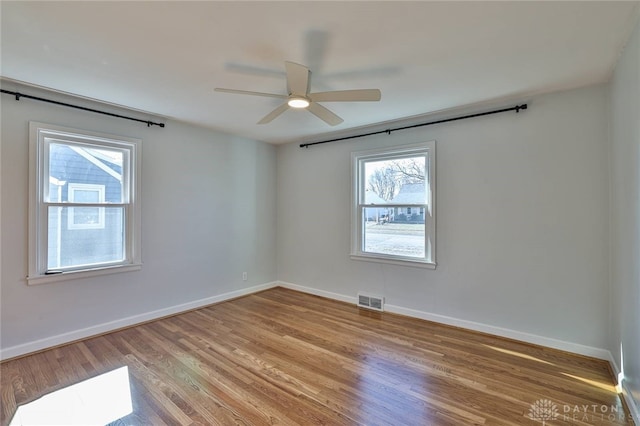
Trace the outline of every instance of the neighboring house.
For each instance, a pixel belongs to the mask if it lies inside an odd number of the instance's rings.
[[[377,223],[384,223],[390,221],[393,214],[393,208],[371,207],[367,207],[365,209],[366,221],[374,221]],[[371,190],[367,190],[365,194],[365,204],[375,204],[373,205],[387,204],[388,202],[380,197],[375,192]]]
[[[367,221],[374,221],[378,223],[394,222],[415,223],[424,223],[425,219],[425,214],[424,207],[407,206],[405,207],[391,207],[387,208],[377,207],[369,207],[365,208],[366,216]],[[391,201],[386,201],[380,197],[373,191],[367,190],[365,194],[365,204],[372,204],[376,205],[385,204],[406,204],[411,205],[420,204],[424,204],[426,199],[425,185],[423,181],[420,183],[411,183],[402,185],[397,195]]]
[[[111,260],[123,256],[123,236],[114,238],[114,229],[120,229],[123,218],[122,208],[118,206],[109,207],[108,204],[122,204],[122,160],[111,152],[62,143],[52,143],[50,147],[49,193],[47,202],[63,204],[49,207],[48,222],[48,239],[49,251],[48,268],[52,269],[82,263],[93,263]],[[65,206],[64,203],[92,203],[88,207]],[[106,204],[102,208],[94,204]]]
[[[424,204],[426,199],[425,182],[419,183],[411,183],[402,185],[397,195],[392,199],[390,203],[395,204]],[[425,219],[425,215],[424,207],[398,207],[394,208],[394,222],[424,223]]]

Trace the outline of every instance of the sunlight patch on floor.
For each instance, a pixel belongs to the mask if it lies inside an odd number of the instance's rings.
[[[128,367],[125,366],[48,394],[32,402],[19,406],[9,426],[40,425],[63,425],[67,426],[78,425],[104,425],[124,417],[132,412],[132,406]]]
[[[554,365],[553,363],[522,353],[509,350],[489,345],[484,344],[483,346],[487,347],[496,351],[511,355],[517,356],[521,358],[527,359],[546,364],[550,365]]]
[[[563,372],[562,374],[565,376],[581,381],[585,383],[599,388],[609,392],[616,393],[617,393],[613,384],[609,384],[600,382],[593,380],[588,379],[578,376]]]

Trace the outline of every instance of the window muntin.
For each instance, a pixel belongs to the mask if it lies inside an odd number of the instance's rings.
[[[31,176],[30,241],[29,283],[46,282],[53,275],[93,271],[106,268],[122,268],[140,264],[140,211],[138,199],[139,189],[140,140],[77,131],[54,126],[31,123]]]
[[[388,149],[353,153],[352,158],[354,198],[352,218],[352,258],[360,260],[371,260],[435,268],[435,218],[434,199],[435,177],[435,141],[421,144]]]

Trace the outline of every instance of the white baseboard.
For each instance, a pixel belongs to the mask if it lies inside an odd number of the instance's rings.
[[[121,319],[88,327],[10,347],[0,349],[0,360],[4,360],[83,339],[164,317],[172,315],[254,293],[275,287],[279,284],[276,282],[271,282],[206,298],[136,315]]]
[[[537,335],[520,331],[505,328],[447,316],[386,304],[385,309],[386,311],[399,314],[467,329],[481,332],[542,346],[561,350],[573,353],[609,361],[611,357],[610,352],[605,349],[597,348]]]
[[[305,293],[323,297],[344,302],[354,304],[358,301],[356,297],[347,296],[340,294],[303,286],[287,282],[279,281],[278,284],[281,287],[302,292]]]
[[[633,420],[635,425],[640,425],[640,406],[636,402],[633,397],[624,380],[622,385],[623,391],[622,393],[624,397],[631,414]]]
[[[623,378],[622,383],[618,390],[621,392],[630,411],[630,413],[636,425],[640,425],[640,407],[633,398],[632,394],[629,389]],[[618,365],[616,360],[610,352],[610,359],[608,360],[611,366],[616,379],[619,383],[621,372]]]
[[[611,353],[607,350],[541,336],[519,331],[446,316],[402,307],[395,305],[385,304],[385,311],[453,326],[481,332],[565,351],[596,358],[611,361]],[[324,297],[349,303],[356,303],[356,297],[347,296],[290,283],[286,282],[278,282],[281,287],[287,288]]]

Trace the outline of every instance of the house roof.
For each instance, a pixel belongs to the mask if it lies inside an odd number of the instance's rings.
[[[90,149],[79,147],[70,146],[69,148],[102,170],[116,179],[122,182],[121,166],[111,161],[106,160],[104,156],[100,154],[98,150]]]
[[[424,182],[420,183],[414,183],[406,184],[402,185],[398,194],[393,199],[390,203],[399,204],[422,204],[426,202],[426,197],[425,186]]]
[[[365,204],[385,204],[388,202],[377,195],[374,191],[368,190],[365,193]]]

